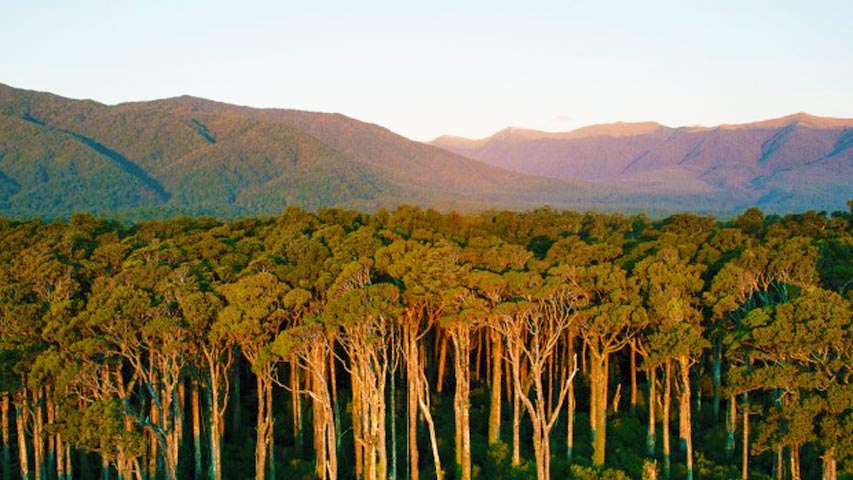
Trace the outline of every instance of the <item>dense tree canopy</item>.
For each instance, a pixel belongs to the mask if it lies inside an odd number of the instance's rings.
[[[581,214],[545,208],[525,213],[491,211],[469,216],[403,207],[371,214],[331,209],[311,213],[290,207],[275,218],[222,221],[202,217],[119,225],[83,214],[55,223],[0,219],[0,417],[3,477],[45,480],[79,478],[405,478],[818,478],[853,478],[853,216],[850,212],[768,216],[753,208],[728,223],[685,213],[654,222],[643,216]]]

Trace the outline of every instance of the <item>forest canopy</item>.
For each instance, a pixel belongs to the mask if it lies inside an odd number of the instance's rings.
[[[471,216],[405,207],[370,214],[333,208],[309,212],[291,207],[275,217],[224,221],[203,217],[124,224],[81,214],[56,223],[0,219],[0,412],[3,478],[45,479],[308,478],[470,479],[475,478],[853,478],[853,201],[849,212],[768,216],[753,207],[730,221],[684,213],[653,221],[646,217],[537,209],[529,212],[489,211]]]

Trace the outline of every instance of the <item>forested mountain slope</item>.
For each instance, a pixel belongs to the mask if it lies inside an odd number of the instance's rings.
[[[79,101],[0,85],[0,212],[13,215],[67,215],[73,211],[163,217],[181,213],[231,215],[278,212],[290,205],[314,208],[338,204],[373,209],[405,202],[447,208],[484,208],[495,205],[528,208],[546,203],[568,204],[590,192],[590,187],[508,172],[433,147],[406,139],[387,130],[336,114],[243,108],[191,97],[106,106],[92,101]]]
[[[793,211],[807,209],[838,209],[853,193],[853,119],[820,118],[803,113],[777,119],[741,125],[723,125],[711,128],[699,127],[672,128],[651,122],[597,125],[563,133],[543,132],[510,128],[484,139],[468,140],[456,137],[441,137],[430,143],[457,153],[517,172],[556,178],[595,181],[608,185],[663,195],[667,192],[706,195],[710,198],[723,195],[742,205],[754,204],[775,211]]]

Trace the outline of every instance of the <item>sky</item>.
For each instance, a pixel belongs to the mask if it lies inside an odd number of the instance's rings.
[[[596,123],[654,120],[669,126],[712,125],[768,119],[802,111],[821,116],[853,117],[853,2],[812,0],[622,1],[565,0],[552,2],[456,1],[257,1],[0,0],[0,46],[0,84],[113,104],[187,94],[240,105],[336,112],[383,126],[412,139],[427,141],[445,133],[478,139],[510,126],[561,132]]]

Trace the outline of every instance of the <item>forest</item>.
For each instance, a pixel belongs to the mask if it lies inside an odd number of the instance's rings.
[[[368,214],[336,208],[310,212],[291,207],[274,217],[221,220],[204,217],[124,223],[78,214],[65,221],[0,219],[0,419],[2,480],[130,479],[458,479],[752,479],[853,478],[853,200],[848,212],[766,215],[754,207],[729,220],[683,213],[656,220],[640,215],[582,213],[542,208],[526,212],[490,211],[465,216],[408,206]]]

